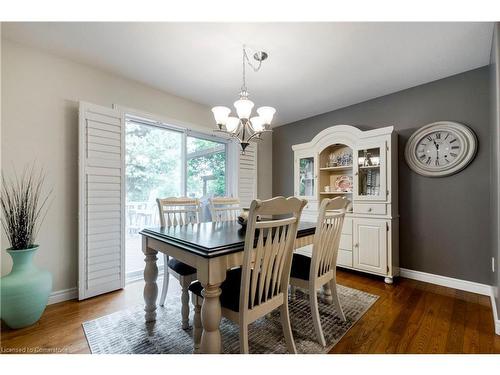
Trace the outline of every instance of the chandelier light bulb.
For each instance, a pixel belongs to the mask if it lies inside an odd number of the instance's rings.
[[[217,106],[212,108],[212,110],[215,120],[218,125],[226,125],[227,120],[229,115],[231,111],[230,109],[224,106]]]
[[[264,130],[264,119],[260,116],[255,116],[250,119],[251,125],[254,131],[256,132],[260,132]]]
[[[236,109],[237,114],[240,119],[243,119],[248,120],[250,117],[254,104],[251,100],[247,99],[240,99],[234,102],[234,106]]]
[[[276,109],[272,107],[268,106],[258,107],[257,112],[261,118],[262,117],[265,125],[270,125],[273,119],[274,114],[276,113]]]
[[[240,122],[240,120],[236,117],[231,116],[227,118],[226,127],[227,131],[232,132],[233,132],[237,129]]]

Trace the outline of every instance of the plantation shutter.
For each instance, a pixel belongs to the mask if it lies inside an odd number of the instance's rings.
[[[78,295],[80,300],[125,287],[125,201],[124,124],[122,113],[113,109],[81,102],[79,110],[79,278]]]
[[[238,185],[238,196],[240,200],[241,207],[248,208],[253,200],[257,198],[257,145],[252,142],[247,147],[244,154],[239,153],[239,162]]]

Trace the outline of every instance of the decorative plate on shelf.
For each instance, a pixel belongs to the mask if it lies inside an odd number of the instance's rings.
[[[343,176],[338,176],[335,181],[334,187],[335,191],[347,192],[351,192],[352,190],[353,184],[352,177],[348,175],[341,175]]]
[[[412,134],[406,145],[405,152],[405,157],[408,165],[412,170],[421,175],[431,177],[438,177],[447,176],[458,172],[465,168],[474,158],[477,150],[477,139],[473,131],[468,127],[460,123],[447,121],[441,121],[425,125]]]

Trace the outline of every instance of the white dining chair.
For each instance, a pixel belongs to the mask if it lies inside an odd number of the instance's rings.
[[[185,197],[170,197],[172,198],[156,199],[159,211],[160,225],[163,227],[169,227],[173,226],[195,224],[200,222],[201,205],[199,200]],[[182,323],[182,329],[189,329],[189,286],[196,278],[196,269],[163,253],[164,262],[163,285],[160,300],[160,306],[164,306],[169,284],[169,276],[172,275],[180,282],[181,288],[181,299],[182,305],[181,309]]]
[[[239,198],[225,197],[214,197],[209,199],[209,206],[212,219],[213,222],[236,221],[241,211],[240,202]]]
[[[255,200],[251,203],[246,232],[242,267],[228,271],[226,279],[221,286],[222,291],[220,298],[223,316],[238,324],[240,329],[240,353],[248,353],[248,325],[279,307],[281,322],[288,352],[296,353],[290,322],[288,308],[288,288],[293,247],[301,214],[307,201],[292,197],[288,198],[277,197],[266,201]],[[201,333],[200,314],[202,299],[202,286],[200,282],[194,282],[189,288],[193,294],[193,302],[195,306],[194,329],[193,335],[195,351],[199,348]],[[261,221],[257,222],[257,217],[264,217],[271,215],[280,215],[281,219]]]
[[[292,299],[296,287],[307,289],[309,293],[310,306],[315,332],[319,343],[324,346],[326,345],[322,329],[318,307],[317,294],[317,290],[324,285],[328,284],[332,293],[331,300],[342,320],[346,320],[338,295],[336,280],[336,268],[338,251],[344,218],[349,201],[344,197],[338,197],[331,199],[322,199],[314,237],[313,244],[296,249],[293,255],[291,270],[290,283],[292,291]]]

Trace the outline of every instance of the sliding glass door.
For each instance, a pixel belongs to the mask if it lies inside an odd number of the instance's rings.
[[[224,140],[210,136],[178,130],[165,124],[131,117],[126,122],[126,272],[128,280],[141,276],[144,267],[144,263],[139,232],[142,228],[150,226],[159,226],[158,210],[156,204],[156,198],[186,196],[200,199],[202,203],[202,221],[210,221],[210,216],[207,205],[208,198],[215,196],[223,196],[227,194],[227,145]],[[158,263],[162,264],[161,256]]]

